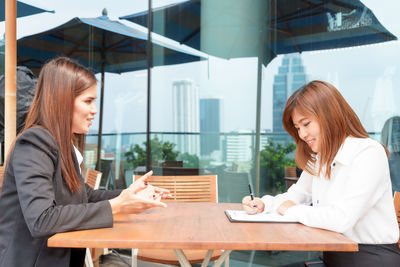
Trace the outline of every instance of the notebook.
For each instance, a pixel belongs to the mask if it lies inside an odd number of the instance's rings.
[[[296,219],[292,218],[288,216],[283,216],[277,213],[261,213],[253,215],[251,215],[247,214],[244,210],[225,210],[225,213],[231,222],[271,222],[292,223],[296,223],[299,221]]]

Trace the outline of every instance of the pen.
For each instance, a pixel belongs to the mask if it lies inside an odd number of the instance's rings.
[[[253,202],[254,198],[252,187],[250,183],[248,185],[251,199]],[[257,206],[253,204],[253,208],[256,208]]]
[[[254,197],[251,184],[249,183],[248,185],[250,194],[251,200],[254,200]]]

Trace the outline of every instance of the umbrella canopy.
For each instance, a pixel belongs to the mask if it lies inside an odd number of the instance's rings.
[[[34,73],[38,73],[43,64],[50,59],[58,56],[63,55],[76,59],[82,64],[89,67],[96,73],[101,73],[104,66],[104,72],[117,73],[147,69],[147,53],[146,48],[147,36],[147,32],[129,27],[117,21],[111,20],[106,15],[95,18],[74,18],[66,23],[52,29],[36,34],[22,38],[17,41],[17,59],[18,65],[23,65],[29,67]],[[152,39],[153,45],[153,66],[157,66],[184,63],[200,60],[200,54],[193,52],[189,52],[171,44],[167,44],[165,41],[157,40],[154,35]]]
[[[357,46],[389,41],[398,39],[382,26],[371,11],[362,3],[358,0],[344,0],[330,1],[312,0],[308,1],[296,0],[281,0],[277,1],[264,1],[272,4],[265,7],[265,13],[264,28],[265,40],[269,40],[265,49],[272,50],[264,54],[263,62],[266,66],[274,56],[280,54]],[[161,27],[155,27],[153,31],[167,37],[217,57],[230,58],[247,56],[252,57],[257,57],[258,53],[250,54],[257,49],[247,49],[249,54],[245,55],[235,49],[240,49],[240,45],[237,44],[238,38],[229,44],[226,35],[222,34],[219,39],[214,40],[214,46],[202,47],[202,35],[206,28],[217,27],[222,16],[237,21],[237,14],[231,11],[233,6],[220,5],[220,11],[215,5],[211,15],[202,20],[202,4],[210,4],[206,1],[193,0],[154,9],[153,15],[154,19],[161,18]],[[119,17],[147,27],[148,11]],[[241,13],[239,20],[246,21],[254,20],[254,14],[250,13],[247,17]],[[229,33],[231,27],[234,31],[240,23],[233,26],[227,22],[222,30]],[[258,31],[257,27],[252,25],[245,27],[246,31]]]
[[[17,17],[22,17],[36,14],[46,12],[54,13],[54,11],[50,11],[39,8],[19,1],[17,1],[17,7],[16,5],[17,11]],[[0,22],[3,21],[5,21],[5,0],[0,0]]]
[[[17,64],[29,67],[33,72],[37,74],[44,63],[50,59],[61,55],[70,57],[75,59],[82,64],[91,68],[93,72],[102,74],[101,83],[101,90],[100,101],[97,169],[100,169],[99,162],[101,147],[103,98],[104,92],[104,72],[119,73],[145,69],[148,67],[147,60],[149,56],[147,52],[147,45],[148,31],[136,29],[127,26],[117,21],[111,20],[106,16],[106,12],[103,10],[103,16],[95,18],[75,18],[55,28],[36,34],[22,38],[17,41]],[[152,38],[153,48],[153,57],[152,66],[157,66],[184,63],[201,60],[201,55],[194,52],[189,52],[159,39]]]
[[[161,19],[153,24],[156,26],[153,31],[211,55],[223,58],[252,57],[258,57],[257,78],[256,135],[255,149],[256,193],[259,196],[260,170],[260,123],[261,101],[261,76],[262,64],[267,65],[276,55],[297,52],[350,47],[389,41],[398,39],[381,25],[372,12],[360,0],[278,0],[236,1],[234,5],[228,0],[190,0],[152,10],[154,20]],[[120,17],[147,27],[148,11],[136,14]]]

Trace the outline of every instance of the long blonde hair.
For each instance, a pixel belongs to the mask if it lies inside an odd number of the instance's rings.
[[[296,156],[295,159],[296,165],[314,175],[320,175],[323,166],[326,166],[326,177],[330,178],[331,170],[331,165],[338,151],[346,138],[346,137],[367,138],[368,134],[356,114],[337,89],[332,85],[326,82],[317,80],[309,83],[294,92],[289,98],[283,113],[283,125],[285,129],[294,139],[297,144]],[[321,131],[320,138],[320,162],[318,170],[315,170],[316,156],[309,146],[303,141],[300,138],[292,120],[292,114],[295,109],[301,114],[315,117],[320,126]]]

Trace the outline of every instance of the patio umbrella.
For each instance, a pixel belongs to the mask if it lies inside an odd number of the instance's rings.
[[[384,28],[369,9],[360,0],[340,0],[330,1],[312,0],[308,1],[298,0],[281,0],[277,1],[257,1],[264,2],[265,12],[269,14],[264,21],[266,40],[269,40],[271,52],[273,56],[280,54],[357,46],[394,40],[397,38]],[[223,4],[214,6],[213,16],[208,16],[206,21],[201,19],[203,9],[201,4],[209,4],[210,0],[191,0],[163,7],[153,9],[153,20],[162,19],[157,24],[156,20],[154,25],[163,25],[159,27],[154,27],[154,32],[214,56],[228,59],[244,56],[237,51],[241,48],[236,42],[229,44],[227,38],[232,24],[226,23],[221,27],[218,18],[224,16],[233,21],[238,22],[252,19],[253,13],[249,12],[248,16],[242,15],[240,19],[232,18],[237,14],[229,12],[232,7],[232,3],[228,6]],[[202,30],[218,27],[226,33],[215,40],[212,47],[202,47]],[[144,11],[130,15],[119,17],[147,27],[148,12]],[[260,30],[253,24],[246,24],[246,31]],[[263,63],[267,65],[272,58],[266,56]],[[249,53],[247,57],[253,57],[258,55]],[[240,5],[236,1],[234,5]],[[214,2],[225,2],[220,0]],[[238,27],[240,23],[233,26]],[[237,37],[236,41],[241,41]]]
[[[396,40],[397,38],[382,26],[371,11],[360,0],[282,0],[236,1],[234,5],[228,0],[192,0],[153,9],[153,16],[155,21],[154,25],[159,25],[153,31],[211,55],[223,58],[258,57],[257,80],[256,135],[255,153],[256,177],[256,193],[259,194],[260,124],[261,98],[261,75],[262,65],[267,65],[276,55],[297,52],[350,47]],[[125,16],[119,18],[146,26],[148,11]]]
[[[54,11],[45,10],[28,4],[18,1],[17,2],[17,7],[16,5],[17,11],[17,17],[22,17],[36,14],[44,12],[47,12],[54,13]],[[5,21],[5,0],[0,0],[0,22],[3,21]]]
[[[104,72],[119,73],[145,69],[147,68],[147,60],[148,54],[146,50],[147,40],[147,31],[143,31],[129,27],[117,21],[111,20],[107,17],[105,9],[102,16],[95,18],[74,18],[66,23],[52,29],[36,34],[22,38],[17,41],[17,61],[19,65],[23,65],[29,67],[34,73],[38,73],[42,65],[51,58],[62,55],[76,59],[82,64],[89,67],[96,73],[101,73],[101,86],[99,120],[99,129],[97,159],[98,164],[97,169],[99,169],[102,131],[102,116],[104,89]],[[185,63],[200,60],[200,56],[192,52],[189,52],[160,40],[153,39],[153,59],[152,66],[156,66]]]

